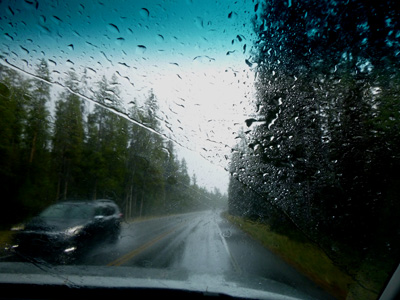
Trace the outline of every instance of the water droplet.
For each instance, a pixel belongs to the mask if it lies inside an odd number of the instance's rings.
[[[53,16],[51,20],[57,25],[61,25],[59,24],[63,22],[59,17],[55,16]]]
[[[238,16],[236,12],[230,12],[228,15],[228,19],[230,19],[235,20],[237,17]]]
[[[118,64],[123,66],[127,68],[130,68],[130,66],[124,62],[118,62]]]
[[[40,30],[42,33],[47,34],[51,34],[51,32],[49,28],[43,25],[39,24]]]
[[[150,13],[149,14],[149,10],[145,8],[142,8],[140,11],[140,15],[145,18],[148,18]]]
[[[143,45],[137,45],[136,49],[136,53],[139,54],[144,54],[147,49],[147,47]]]
[[[80,37],[81,37],[80,33],[75,30],[72,31],[72,32],[75,36]],[[89,42],[86,43],[91,44]]]
[[[47,19],[46,20],[46,16],[42,15],[38,18],[40,18],[40,22],[42,23],[46,23]]]
[[[160,34],[158,34],[156,38],[156,41],[159,42],[163,42],[164,40],[164,36]]]
[[[53,66],[57,66],[57,65],[56,61],[49,59],[48,60],[49,62],[53,64]]]
[[[9,11],[12,15],[16,15],[15,14],[11,7],[9,6],[8,7]]]
[[[381,92],[381,88],[379,87],[371,87],[371,89],[370,89],[372,94],[375,95],[379,94]]]
[[[254,66],[253,65],[253,63],[252,63],[247,59],[245,59],[245,63],[250,67]]]
[[[230,230],[225,230],[222,234],[222,235],[224,238],[228,238],[232,236],[232,234]]]
[[[199,29],[203,29],[204,27],[204,22],[202,18],[201,17],[197,17],[195,20],[195,24]]]
[[[124,44],[125,40],[125,38],[121,37],[120,37],[118,39],[117,37],[116,44],[120,46],[123,44]]]
[[[25,48],[21,46],[19,47],[25,52],[27,53],[25,54],[29,54],[29,50],[28,50]]]
[[[193,60],[193,61],[197,61],[201,63],[204,63],[211,62],[215,61],[215,58],[212,58],[208,56],[196,56]]]
[[[119,28],[114,24],[110,23],[107,25],[107,28],[110,32],[115,33],[120,33],[120,32]]]
[[[248,128],[249,127],[253,124],[254,121],[255,123],[257,120],[253,118],[249,118],[251,119],[246,119],[245,122]]]
[[[111,105],[109,106],[113,105],[114,101],[113,100],[109,98],[105,98],[104,101],[106,105]]]
[[[69,64],[71,67],[74,66],[74,62],[68,59],[66,62],[68,66]]]
[[[15,39],[9,34],[7,33],[3,34],[7,37],[6,38],[12,41]]]

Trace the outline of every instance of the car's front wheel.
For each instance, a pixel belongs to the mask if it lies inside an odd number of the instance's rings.
[[[120,224],[116,224],[113,228],[110,235],[110,240],[111,242],[115,242],[119,239],[121,228]]]

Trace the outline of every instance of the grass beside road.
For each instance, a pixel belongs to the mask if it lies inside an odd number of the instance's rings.
[[[358,271],[356,276],[351,276],[339,267],[317,246],[309,242],[293,240],[284,235],[271,231],[268,225],[258,223],[246,220],[242,218],[231,216],[226,214],[225,217],[238,226],[259,242],[314,281],[338,299],[362,299],[366,300],[378,298],[379,285],[385,280],[385,275],[371,263],[367,264],[367,268]]]
[[[6,252],[6,248],[10,246],[12,243],[12,236],[13,232],[9,230],[0,230],[0,256],[4,254]]]

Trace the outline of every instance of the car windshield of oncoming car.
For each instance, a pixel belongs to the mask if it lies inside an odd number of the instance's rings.
[[[71,219],[88,219],[93,216],[94,211],[94,207],[92,205],[84,204],[56,204],[58,205],[51,206],[38,215],[43,218],[54,219],[66,220]]]
[[[114,214],[115,213],[115,209],[111,207],[107,206],[99,206],[101,207],[96,207],[95,211],[95,215],[98,216],[109,216]]]
[[[1,265],[25,266],[35,261],[87,267],[87,271],[105,266],[116,276],[125,270],[132,279],[146,277],[156,284],[165,279],[182,281],[184,286],[203,291],[224,292],[246,297],[242,288],[308,299],[377,299],[399,261],[400,253],[400,63],[400,11],[395,0],[370,1],[296,0],[215,0],[93,1],[6,0],[0,2],[0,187],[4,208],[0,209],[0,279],[8,276]],[[24,242],[30,243],[21,226],[36,215],[58,219],[98,217],[99,225],[85,236],[88,240],[95,230],[100,238],[81,249],[79,244],[66,247],[61,260],[47,254],[39,259],[27,246],[24,253],[17,247],[16,236],[24,236]],[[118,209],[107,212],[106,204],[115,204]],[[69,204],[75,199],[80,199],[87,204]]]

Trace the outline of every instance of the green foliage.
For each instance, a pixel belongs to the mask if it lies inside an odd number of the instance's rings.
[[[256,47],[255,59],[258,63],[256,117],[261,125],[254,126],[248,123],[249,129],[232,156],[231,172],[233,176],[229,188],[229,211],[235,215],[242,216],[268,224],[275,232],[290,234],[290,228],[295,227],[323,248],[337,262],[341,262],[345,252],[354,251],[353,262],[345,261],[362,267],[360,257],[372,256],[380,259],[382,264],[397,264],[400,257],[398,198],[399,200],[400,132],[399,62],[397,57],[400,45],[392,42],[392,32],[399,29],[398,17],[400,12],[394,9],[394,1],[370,2],[348,1],[344,2],[307,0],[309,1],[293,1],[290,7],[283,1],[269,1],[265,3],[263,13],[253,22],[259,38]]]
[[[46,61],[42,60],[37,67],[37,75],[39,79],[29,80],[1,65],[0,74],[0,187],[4,196],[1,201],[4,209],[0,211],[1,226],[6,227],[33,215],[51,203],[65,199],[87,199],[112,198],[118,203],[127,219],[131,218],[184,212],[218,206],[222,196],[217,192],[213,193],[199,187],[190,180],[185,160],[178,159],[173,142],[162,139],[161,131],[157,117],[158,111],[158,101],[152,90],[141,108],[132,106],[129,116],[144,126],[140,126],[117,114],[123,111],[123,102],[118,88],[119,84],[115,75],[110,80],[104,76],[97,84],[94,93],[97,104],[93,107],[87,106],[78,95],[88,90],[86,73],[80,81],[77,74],[70,71],[64,84],[69,89],[62,92],[54,100],[50,82],[50,74]],[[49,107],[55,107],[54,114],[50,114]]]
[[[65,92],[61,94],[56,106],[55,118],[52,142],[52,163],[57,179],[58,177],[56,199],[66,199],[67,195],[71,195],[78,194],[83,187],[79,187],[82,172],[80,163],[82,160],[84,141],[84,127],[83,120],[82,103],[78,96]],[[66,85],[72,90],[78,88],[74,82],[78,79],[74,73],[70,73]],[[71,193],[71,186],[73,189]]]

